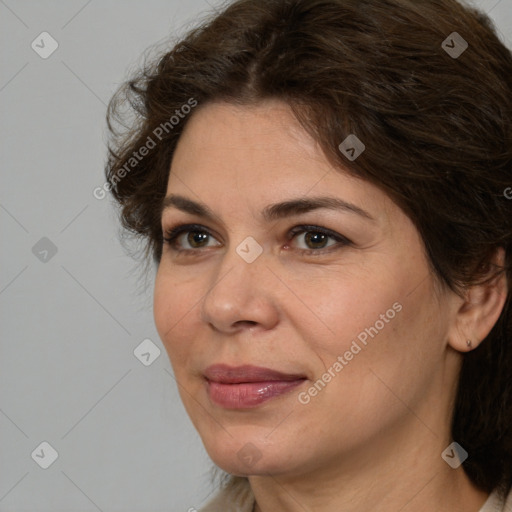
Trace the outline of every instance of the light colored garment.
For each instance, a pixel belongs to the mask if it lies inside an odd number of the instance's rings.
[[[225,489],[221,490],[212,500],[199,510],[199,512],[253,512],[255,501],[254,496],[252,492],[247,478],[239,477],[232,477]]]
[[[479,512],[512,512],[512,490],[508,493],[508,498],[502,495],[495,491],[491,494],[486,502]]]
[[[247,479],[239,477],[232,478],[226,489],[220,491],[205,507],[201,508],[199,512],[253,512],[255,501]],[[512,512],[512,489],[506,498],[502,494],[495,490],[489,497],[479,512]]]

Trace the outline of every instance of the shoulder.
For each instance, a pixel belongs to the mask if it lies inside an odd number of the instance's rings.
[[[239,477],[232,477],[226,485],[218,493],[215,497],[199,510],[199,512],[252,512],[254,507],[254,498],[247,478]]]
[[[509,492],[507,497],[506,497],[503,509],[503,512],[512,512],[512,488]]]
[[[479,512],[512,512],[512,489],[507,493],[499,489],[495,489],[490,495],[488,499],[480,510]]]

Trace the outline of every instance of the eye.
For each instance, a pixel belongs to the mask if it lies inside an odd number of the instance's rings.
[[[172,250],[179,252],[193,251],[204,248],[221,245],[218,242],[212,245],[207,244],[212,240],[216,241],[212,234],[202,226],[193,224],[194,225],[183,225],[177,226],[165,232],[163,239],[164,243],[168,244]]]
[[[290,241],[295,239],[300,242],[293,247],[300,252],[305,254],[320,255],[350,244],[350,240],[340,234],[319,226],[303,226],[294,227],[288,234]],[[203,226],[194,224],[186,224],[184,225],[179,225],[166,231],[163,238],[164,243],[168,245],[173,252],[190,254],[199,253],[201,249],[223,245]]]
[[[351,242],[345,237],[328,229],[317,226],[298,226],[293,229],[290,232],[291,239],[295,239],[302,242],[302,247],[300,243],[298,249],[302,252],[311,254],[316,253],[329,252],[323,249],[337,248],[341,246],[349,245]]]

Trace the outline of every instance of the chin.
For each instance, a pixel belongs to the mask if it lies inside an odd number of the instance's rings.
[[[203,443],[212,461],[223,470],[231,474],[239,476],[278,474],[289,472],[299,461],[293,461],[293,454],[297,454],[296,444],[288,446],[283,438],[277,436],[270,441],[268,437],[269,429],[258,428],[259,432],[252,428],[236,429],[228,428],[229,434],[224,430],[211,435],[202,435]]]

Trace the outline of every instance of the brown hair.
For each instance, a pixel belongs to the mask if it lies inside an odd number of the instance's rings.
[[[506,250],[506,265],[495,272],[506,272],[509,290],[512,286],[512,201],[506,197],[512,182],[512,54],[499,40],[486,16],[453,0],[238,0],[199,26],[118,90],[109,106],[108,118],[111,134],[106,174],[120,207],[123,226],[146,241],[147,254],[159,262],[162,246],[160,215],[174,149],[189,117],[184,106],[222,100],[238,104],[254,103],[267,98],[278,98],[289,104],[306,130],[319,142],[329,160],[380,187],[409,215],[422,236],[433,271],[441,282],[458,292],[488,275],[490,258],[499,246]],[[489,492],[501,483],[507,491],[512,485],[512,310],[510,293],[504,310],[489,336],[474,350],[464,355],[453,417],[452,435],[470,454],[463,467],[475,485]],[[349,161],[337,147],[349,134],[356,134],[367,148],[355,161]],[[129,159],[151,140],[154,145],[137,163]],[[453,52],[464,48],[463,40],[469,45],[461,55]],[[113,125],[125,122],[121,131]]]

